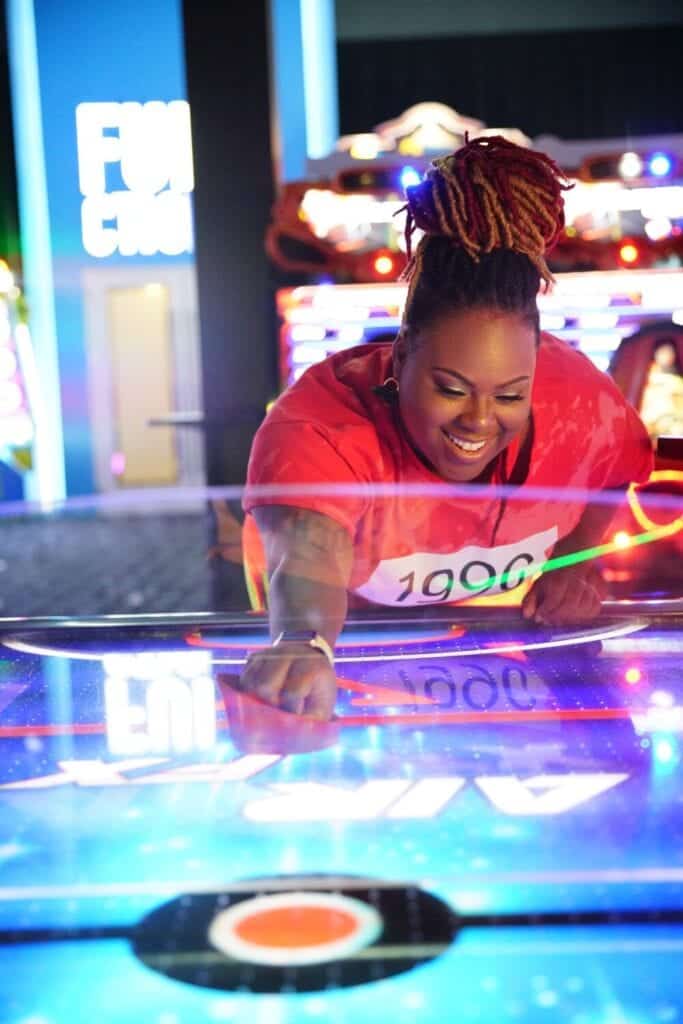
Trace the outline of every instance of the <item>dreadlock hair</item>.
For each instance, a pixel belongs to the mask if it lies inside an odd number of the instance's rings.
[[[541,280],[546,291],[554,280],[544,257],[556,243],[564,227],[562,190],[571,188],[559,167],[547,155],[521,147],[498,135],[471,140],[453,154],[433,161],[421,183],[407,188],[405,240],[409,261],[402,277],[410,283],[403,318],[410,346],[415,346],[417,333],[444,315],[460,310],[491,308],[519,314],[538,331],[539,321],[536,298]],[[413,252],[412,235],[418,227],[425,233]]]

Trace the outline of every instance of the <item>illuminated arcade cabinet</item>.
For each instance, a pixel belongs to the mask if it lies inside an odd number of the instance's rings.
[[[36,391],[37,377],[25,306],[20,289],[15,285],[13,276],[6,263],[0,259],[0,500],[22,500],[24,496],[24,475],[33,468],[34,420],[38,398]]]
[[[561,165],[576,186],[565,194],[567,227],[549,262],[558,282],[551,295],[539,295],[542,328],[582,349],[602,369],[607,369],[620,343],[648,325],[668,325],[680,332],[683,315],[683,136],[650,139],[568,142],[548,135],[532,140],[516,129],[490,128],[441,104],[423,103],[378,126],[373,132],[340,138],[335,151],[326,158],[309,162],[310,180],[286,185],[275,207],[266,248],[277,267],[306,284],[280,289],[277,299],[281,319],[280,374],[282,387],[297,379],[312,363],[349,346],[392,336],[399,325],[406,287],[396,280],[406,263],[403,238],[404,214],[396,214],[404,202],[403,189],[420,180],[432,159],[459,148],[466,139],[500,133],[513,142],[545,151]]]

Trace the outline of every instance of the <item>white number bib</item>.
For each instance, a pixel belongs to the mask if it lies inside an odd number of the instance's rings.
[[[375,604],[405,606],[456,601],[478,596],[483,593],[494,594],[511,590],[518,586],[545,562],[558,537],[557,526],[513,543],[490,548],[470,546],[451,553],[418,552],[380,562],[368,580],[354,591]]]

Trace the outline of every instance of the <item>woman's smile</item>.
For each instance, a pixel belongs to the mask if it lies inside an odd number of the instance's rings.
[[[468,461],[476,461],[486,454],[485,450],[491,440],[490,438],[478,439],[465,438],[462,434],[455,431],[448,430],[444,428],[443,432],[448,442],[449,453],[456,458],[462,458]]]

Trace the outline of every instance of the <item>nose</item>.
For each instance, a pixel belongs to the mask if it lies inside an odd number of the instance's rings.
[[[491,400],[487,396],[471,394],[465,407],[458,418],[462,426],[473,433],[487,433],[490,429],[493,417],[493,409]]]

